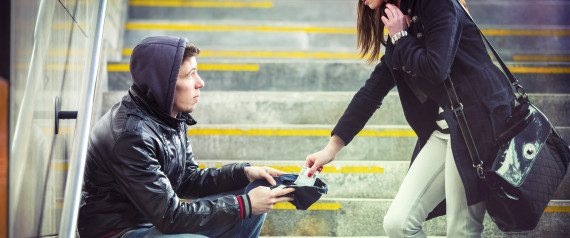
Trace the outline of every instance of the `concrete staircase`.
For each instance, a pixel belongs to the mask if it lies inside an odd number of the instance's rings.
[[[123,61],[109,63],[109,91],[104,97],[102,110],[106,110],[123,96],[131,83],[128,62],[130,51],[142,38],[153,35],[186,36],[203,51],[198,58],[199,72],[206,84],[202,90],[202,97],[193,115],[199,121],[188,132],[197,160],[208,167],[239,161],[248,161],[255,165],[272,166],[287,172],[299,172],[306,156],[321,149],[328,141],[332,129],[354,94],[369,76],[374,66],[365,64],[358,56],[355,33],[356,1],[338,0],[242,0],[233,2],[197,1],[131,1],[124,40]],[[277,204],[269,214],[262,231],[262,236],[385,236],[382,220],[406,173],[416,137],[404,119],[397,92],[390,93],[362,133],[338,155],[337,160],[325,168],[320,176],[329,186],[329,193],[307,211],[297,211],[289,204]],[[545,1],[471,0],[467,2],[473,15],[537,105],[546,113],[566,139],[570,141],[570,53],[569,2],[562,0]],[[528,233],[504,234],[486,217],[484,237],[570,237],[570,179],[566,179],[535,230]],[[424,229],[429,236],[446,236],[445,216],[425,222]]]

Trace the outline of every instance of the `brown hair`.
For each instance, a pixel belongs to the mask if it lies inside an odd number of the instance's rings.
[[[183,62],[184,61],[191,58],[192,57],[196,56],[200,53],[200,49],[197,46],[193,45],[187,45],[184,50],[183,58]]]
[[[384,25],[380,17],[384,14],[385,4],[384,4],[377,9],[373,10],[364,4],[364,2],[359,0],[357,10],[357,46],[360,50],[361,58],[364,58],[368,55],[367,63],[371,63],[379,59],[381,45],[386,46],[386,41],[384,38]]]
[[[358,0],[357,15],[357,48],[360,48],[361,59],[367,57],[367,63],[372,63],[378,60],[380,55],[380,49],[381,45],[386,46],[386,40],[384,37],[384,25],[381,18],[385,13],[385,4],[383,4],[377,9],[373,10],[366,6],[363,1]],[[459,0],[460,3],[467,8],[465,0]],[[396,0],[389,0],[386,2],[395,4]]]

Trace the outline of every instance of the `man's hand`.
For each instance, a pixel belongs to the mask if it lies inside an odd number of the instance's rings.
[[[272,178],[274,177],[286,174],[287,173],[272,168],[266,167],[247,166],[244,170],[247,177],[250,182],[253,182],[254,180],[261,179],[265,179],[272,185],[276,185],[276,181]]]
[[[292,197],[282,197],[285,195],[294,191],[294,188],[288,188],[277,190],[272,190],[268,187],[263,186],[259,186],[251,190],[248,194],[251,203],[252,209],[252,215],[259,215],[267,212],[272,209],[275,204],[281,202],[286,202],[294,200]]]

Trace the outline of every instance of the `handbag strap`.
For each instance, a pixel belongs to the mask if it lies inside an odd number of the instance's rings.
[[[464,11],[471,21],[477,28],[480,34],[489,48],[492,52],[495,58],[496,58],[512,86],[515,87],[516,91],[519,95],[519,102],[523,99],[527,101],[528,97],[523,87],[520,85],[518,80],[512,73],[508,68],[500,56],[486,37],[483,33],[481,29],[474,20],[464,5],[459,2],[459,4],[463,9]]]
[[[463,110],[463,106],[460,102],[457,95],[450,77],[448,79],[444,82],[446,89],[447,95],[450,101],[451,105],[451,109],[456,117],[461,132],[468,150],[474,168],[476,168],[478,176],[485,181],[485,174],[483,168],[483,161],[481,160],[469,127]]]
[[[484,180],[486,179],[483,167],[483,162],[480,158],[476,145],[469,127],[463,110],[463,106],[460,101],[455,90],[450,76],[448,76],[444,83],[449,101],[451,105],[451,109],[456,117],[458,124],[468,150],[469,155],[472,161],[473,167],[476,168],[477,174],[480,178]],[[477,25],[463,4],[459,3],[467,15],[477,28],[480,34],[499,62],[510,82],[517,90],[517,91],[522,97],[526,98],[526,94],[518,82],[518,81],[510,71],[496,51]]]

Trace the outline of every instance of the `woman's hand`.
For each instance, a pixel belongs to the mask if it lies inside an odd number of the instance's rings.
[[[410,19],[408,15],[404,15],[400,9],[396,6],[390,3],[386,4],[385,12],[387,17],[384,16],[380,17],[388,31],[389,36],[391,37],[395,34],[401,31],[408,29],[410,23]]]
[[[280,202],[284,202],[293,201],[294,197],[284,196],[285,195],[294,192],[294,188],[286,188],[278,190],[272,190],[268,187],[263,186],[259,186],[251,190],[248,194],[251,204],[252,210],[252,214],[259,215],[267,212],[272,209],[275,204]]]
[[[253,182],[254,180],[261,179],[265,179],[272,185],[276,185],[276,182],[273,177],[274,177],[286,174],[287,173],[272,168],[266,167],[247,166],[244,170],[247,177],[250,182]]]
[[[315,173],[318,169],[320,171],[324,165],[328,164],[334,160],[337,154],[345,145],[344,141],[339,137],[337,135],[333,135],[330,140],[327,146],[322,150],[312,154],[306,157],[306,161],[305,166],[311,168],[308,173],[308,177]]]

